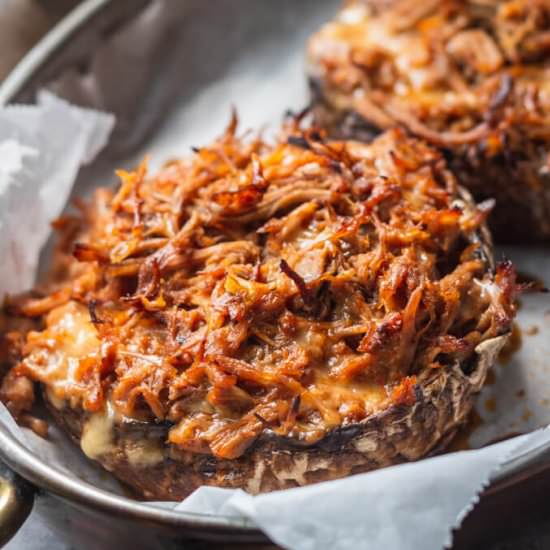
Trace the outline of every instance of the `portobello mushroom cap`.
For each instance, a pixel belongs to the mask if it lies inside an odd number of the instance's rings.
[[[377,133],[396,125],[442,149],[451,169],[478,202],[494,198],[497,205],[488,221],[497,242],[549,241],[550,237],[550,53],[550,4],[544,0],[478,1],[348,0],[334,21],[327,24],[310,39],[308,50],[308,71],[317,123],[327,127],[333,137],[370,140]]]
[[[22,384],[38,383],[54,419],[92,458],[147,499],[180,500],[201,485],[242,488],[254,493],[305,485],[417,459],[441,450],[466,420],[491,365],[508,336],[515,313],[516,275],[509,261],[494,266],[485,207],[478,208],[449,171],[441,152],[395,128],[370,143],[328,140],[318,128],[302,129],[300,118],[289,118],[272,145],[258,137],[238,138],[235,119],[220,139],[189,157],[166,164],[155,176],[148,176],[145,163],[133,172],[118,172],[122,183],[116,192],[100,188],[81,214],[55,223],[61,234],[51,287],[10,300],[10,316],[35,319],[41,329],[8,336],[15,364],[3,379],[0,397],[18,418],[28,423],[32,394],[20,392]]]
[[[357,423],[333,429],[318,442],[307,446],[287,437],[278,436],[266,430],[244,456],[231,460],[219,459],[211,456],[180,451],[166,446],[168,428],[154,425],[116,426],[106,452],[95,457],[102,466],[131,487],[143,499],[180,501],[202,485],[243,489],[251,494],[295,487],[344,477],[410,461],[414,461],[443,450],[467,419],[488,371],[508,337],[504,335],[488,340],[479,345],[469,375],[457,364],[434,375],[425,371],[419,379],[415,389],[417,401],[412,405],[394,405]],[[56,423],[69,434],[77,444],[81,443],[83,426],[87,421],[85,416],[71,409],[59,410],[49,404]]]

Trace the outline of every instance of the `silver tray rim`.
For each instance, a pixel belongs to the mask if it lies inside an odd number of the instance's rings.
[[[226,533],[237,534],[251,541],[265,541],[269,540],[251,521],[229,516],[177,512],[156,507],[102,490],[86,482],[67,475],[57,468],[46,464],[14,438],[8,430],[0,425],[0,459],[28,481],[49,492],[75,503],[103,512],[149,521],[154,523],[175,526],[193,530],[207,530],[221,534]],[[93,18],[114,4],[114,0],[84,0],[49,31],[20,61],[0,85],[0,106],[10,105],[58,50]],[[550,463],[547,459],[550,451],[550,443],[530,450],[512,460],[506,461],[491,479],[483,494],[492,494],[509,488],[549,468]]]

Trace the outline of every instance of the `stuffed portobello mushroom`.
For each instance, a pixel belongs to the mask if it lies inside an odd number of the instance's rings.
[[[18,419],[40,431],[44,426],[30,415],[35,390],[39,387],[55,420],[79,443],[84,453],[149,499],[179,500],[201,485],[238,487],[254,493],[298,486],[417,459],[441,449],[467,417],[492,361],[508,336],[514,312],[515,274],[509,262],[493,266],[490,238],[485,227],[487,208],[477,207],[451,174],[440,152],[394,128],[370,143],[328,140],[320,130],[300,128],[300,122],[292,118],[271,145],[259,137],[237,137],[235,120],[220,139],[182,160],[171,161],[152,177],[144,163],[133,172],[121,172],[118,190],[98,189],[90,203],[80,205],[80,213],[54,223],[61,233],[58,257],[50,286],[9,301],[6,307],[13,323],[35,323],[5,333],[6,360],[12,364],[3,381],[0,397]]]
[[[399,125],[443,150],[451,168],[477,200],[496,199],[496,208],[489,221],[498,241],[550,240],[550,2],[544,0],[352,0],[346,3],[337,18],[323,27],[310,41],[308,51],[310,81],[315,98],[318,121],[330,128],[334,136],[369,139],[379,131]]]

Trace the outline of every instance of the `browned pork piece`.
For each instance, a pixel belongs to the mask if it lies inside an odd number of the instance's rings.
[[[315,97],[318,122],[330,128],[332,135],[344,138],[369,139],[378,132],[397,125],[443,149],[450,167],[477,200],[496,198],[496,208],[489,221],[498,241],[550,240],[550,1],[541,0],[352,0],[346,3],[334,21],[327,24],[310,40],[308,51],[310,80]]]
[[[148,175],[145,164],[132,172],[118,172],[122,182],[116,192],[100,188],[78,217],[57,220],[62,250],[73,253],[57,260],[55,282],[48,291],[10,300],[9,314],[34,319],[39,328],[10,332],[5,339],[12,367],[4,379],[0,396],[14,414],[27,419],[33,398],[32,382],[39,384],[56,421],[80,444],[84,452],[149,499],[180,499],[201,485],[240,487],[252,493],[307,484],[420,458],[442,447],[467,417],[489,367],[510,331],[516,290],[514,271],[509,262],[493,267],[490,241],[485,227],[486,209],[477,207],[455,181],[439,152],[399,130],[389,131],[371,143],[329,141],[316,129],[301,130],[298,120],[288,120],[274,145],[255,137],[237,138],[234,121],[222,137],[189,157],[166,164],[156,175]]]

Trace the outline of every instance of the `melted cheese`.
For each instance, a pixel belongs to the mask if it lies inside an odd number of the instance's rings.
[[[31,371],[32,375],[48,386],[48,396],[55,407],[62,408],[62,402],[66,399],[78,397],[86,389],[79,385],[78,370],[83,360],[99,360],[100,344],[95,328],[91,322],[87,309],[82,305],[75,302],[71,302],[55,309],[48,315],[46,330],[40,333],[30,333],[28,342],[33,345],[35,349],[24,361],[26,368]]]
[[[54,406],[57,410],[61,410],[65,407],[66,401],[55,393],[52,388],[48,387],[46,387],[46,393],[49,403]]]
[[[84,425],[80,444],[83,451],[89,458],[96,459],[114,450],[114,434],[113,430],[114,424],[114,412],[111,404],[107,400],[107,406],[105,412],[92,414]]]
[[[118,449],[119,442],[115,442],[114,427],[117,420],[117,415],[111,402],[107,399],[105,411],[91,415],[84,425],[80,443],[83,451],[88,457],[95,460]],[[132,466],[142,468],[152,466],[162,461],[164,457],[161,440],[141,439],[123,441],[125,457]]]
[[[154,440],[143,439],[139,440],[133,441],[125,447],[125,452],[127,460],[132,466],[141,468],[153,466],[161,462],[164,458],[164,454],[159,440]]]
[[[314,395],[321,400],[325,410],[337,412],[338,416],[335,423],[340,424],[340,418],[346,416],[345,409],[350,403],[357,402],[364,405],[366,413],[371,414],[385,408],[388,404],[388,395],[386,389],[382,384],[369,383],[360,383],[356,381],[349,383],[340,383],[327,376],[318,374],[315,382]]]

